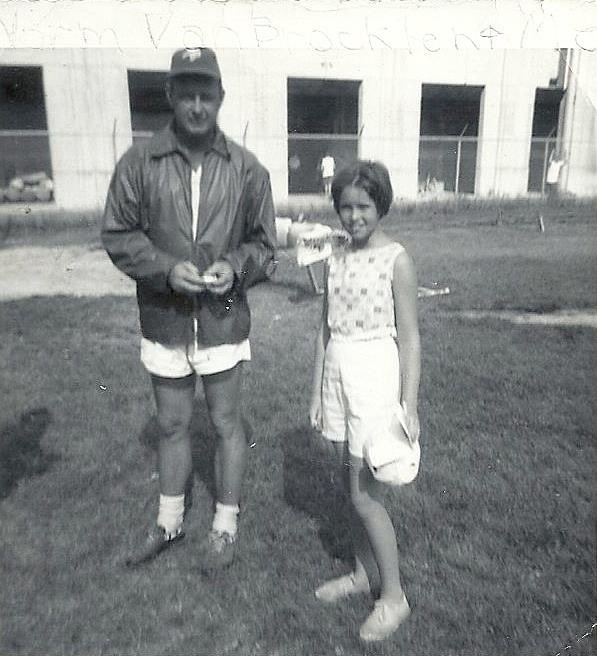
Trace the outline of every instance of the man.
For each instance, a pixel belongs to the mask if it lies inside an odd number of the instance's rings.
[[[565,163],[565,158],[556,156],[556,151],[555,149],[551,152],[546,173],[546,177],[545,181],[547,190],[547,196],[550,198],[555,198],[558,194],[558,184],[561,170]]]
[[[335,161],[333,157],[327,152],[322,159],[320,165],[320,169],[323,183],[324,187],[324,194],[329,197],[331,194],[331,184],[334,176],[335,170]]]
[[[117,165],[110,184],[103,221],[102,241],[115,266],[136,280],[141,330],[141,360],[151,377],[160,432],[158,455],[160,494],[157,522],[126,561],[131,566],[150,560],[183,537],[184,492],[192,470],[190,426],[197,375],[202,377],[208,411],[216,432],[217,442],[214,466],[217,496],[212,528],[203,546],[203,563],[206,569],[227,567],[234,558],[241,489],[248,450],[240,410],[242,362],[250,359],[250,316],[246,295],[247,288],[270,275],[274,269],[275,218],[268,172],[252,154],[224,136],[216,122],[224,95],[219,66],[214,52],[208,48],[178,50],[173,56],[165,92],[174,115],[169,125],[144,144],[131,147]]]

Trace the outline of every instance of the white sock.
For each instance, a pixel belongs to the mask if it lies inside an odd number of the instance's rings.
[[[173,496],[160,494],[157,524],[165,530],[167,538],[170,539],[180,533],[182,529],[185,494]]]
[[[212,529],[221,532],[226,532],[233,536],[235,536],[237,532],[237,519],[240,509],[238,505],[227,505],[217,502],[215,513],[213,520]]]

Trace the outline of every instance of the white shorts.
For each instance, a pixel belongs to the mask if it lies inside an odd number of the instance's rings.
[[[251,357],[249,339],[237,344],[225,344],[212,347],[196,348],[192,345],[187,348],[168,346],[142,338],[140,351],[141,361],[149,373],[166,378],[182,378],[194,373],[198,375],[208,375],[228,370],[234,367],[239,361],[249,361]]]
[[[400,376],[398,351],[395,339],[388,337],[381,339],[350,341],[329,340],[325,353],[322,389],[322,412],[323,434],[329,441],[341,442],[348,441],[349,452],[356,457],[363,458],[363,446],[368,437],[387,428],[396,407],[400,402]]]

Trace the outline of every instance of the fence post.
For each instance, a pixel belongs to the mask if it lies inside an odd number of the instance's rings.
[[[459,190],[459,179],[461,164],[462,143],[462,139],[469,125],[467,122],[464,127],[459,136],[457,142],[457,156],[456,165],[455,194],[458,194]]]
[[[545,190],[546,176],[548,156],[549,143],[546,139],[544,146],[544,151],[543,168],[542,172],[541,191],[541,196],[545,195]]]
[[[455,194],[458,194],[459,190],[459,179],[461,160],[461,149],[462,141],[459,136],[457,143],[457,157],[456,162],[455,185]]]

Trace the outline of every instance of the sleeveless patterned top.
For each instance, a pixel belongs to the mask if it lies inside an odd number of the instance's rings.
[[[351,340],[374,339],[397,336],[392,287],[393,269],[396,257],[405,250],[398,242],[392,243],[372,249],[347,251],[334,254],[328,261],[328,323],[331,336],[338,340]]]

